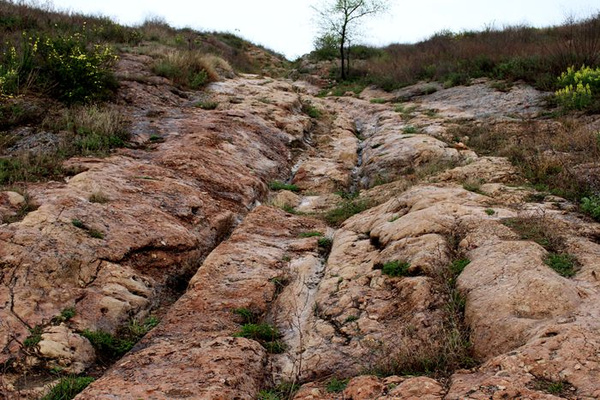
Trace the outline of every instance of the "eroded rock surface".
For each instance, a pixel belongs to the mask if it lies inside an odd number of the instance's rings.
[[[179,392],[179,397],[234,399],[239,398],[252,399],[268,380],[270,368],[266,350],[256,341],[234,336],[241,329],[242,321],[233,311],[241,309],[248,310],[262,321],[269,322],[278,319],[268,308],[276,300],[283,285],[295,285],[299,280],[306,282],[301,275],[322,267],[317,252],[317,239],[300,237],[303,232],[326,228],[320,222],[290,215],[280,210],[261,206],[248,215],[232,236],[213,251],[193,278],[185,295],[173,306],[165,320],[110,372],[80,395],[79,399],[109,399],[115,393],[120,393],[123,398],[141,398],[169,399]]]
[[[150,77],[143,55],[123,58],[122,69],[146,71],[150,85],[126,79],[122,95],[132,119],[136,142],[144,148],[124,150],[106,159],[76,159],[69,162],[86,170],[67,181],[33,185],[27,190],[38,209],[20,221],[0,226],[1,299],[0,358],[80,372],[91,366],[96,354],[80,333],[85,329],[115,332],[130,320],[141,320],[163,306],[162,322],[77,399],[235,399],[252,399],[299,385],[298,392],[287,389],[285,396],[297,399],[403,399],[600,398],[600,243],[600,226],[575,214],[575,206],[553,195],[537,201],[534,190],[520,185],[515,168],[503,157],[482,157],[448,135],[448,128],[464,121],[509,121],[517,117],[536,118],[543,93],[517,84],[507,92],[494,91],[486,81],[449,89],[423,83],[389,95],[372,88],[355,97],[315,98],[318,89],[309,84],[244,76],[213,84],[207,92],[176,95],[162,78]],[[549,251],[569,253],[577,262],[573,277],[561,276],[546,264]],[[367,205],[340,224],[326,225],[321,216],[359,204]],[[17,214],[24,200],[9,192],[0,193],[0,213]],[[540,241],[518,230],[523,220],[556,239]],[[243,332],[253,325],[266,324],[277,331],[268,339]],[[22,344],[36,325],[43,327],[40,342],[29,348]],[[218,102],[216,111],[192,107],[199,99]],[[64,322],[55,319],[65,307],[73,307],[76,315]],[[269,191],[269,181],[287,182],[286,191]],[[175,288],[186,291],[167,311],[166,304],[176,300]],[[147,143],[151,134],[160,135],[164,143]],[[19,391],[18,378],[3,383]]]

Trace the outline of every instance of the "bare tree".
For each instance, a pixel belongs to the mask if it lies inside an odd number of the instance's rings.
[[[358,21],[366,17],[381,13],[388,9],[388,0],[329,0],[321,6],[313,8],[318,15],[322,30],[323,37],[329,35],[334,37],[337,42],[341,64],[341,78],[346,80],[349,70],[349,41],[356,33],[359,26]]]

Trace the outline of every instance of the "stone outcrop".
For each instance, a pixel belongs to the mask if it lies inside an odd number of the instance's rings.
[[[317,99],[318,89],[306,82],[267,79],[249,75],[214,83],[203,93],[169,91],[168,81],[150,75],[145,56],[126,56],[120,64],[123,87],[120,97],[131,120],[136,148],[124,149],[105,159],[79,158],[68,162],[83,171],[65,181],[28,185],[28,199],[14,192],[0,192],[0,214],[13,218],[27,201],[39,207],[20,221],[0,225],[0,278],[6,290],[0,291],[0,362],[14,361],[14,370],[2,378],[2,389],[17,397],[32,397],[18,379],[19,370],[59,368],[74,375],[91,369],[98,354],[81,334],[86,330],[116,333],[126,324],[159,314],[162,322],[76,398],[81,399],[253,399],[276,395],[297,399],[403,399],[600,398],[600,260],[600,226],[579,216],[568,202],[552,195],[540,200],[533,189],[517,185],[517,170],[503,157],[481,157],[462,143],[447,139],[447,129],[466,119],[479,123],[509,121],[516,116],[536,118],[543,93],[518,84],[508,92],[496,91],[484,80],[449,89],[423,83],[387,95],[371,87],[360,95]],[[569,253],[577,267],[571,277],[562,276],[547,265],[548,252]],[[545,242],[518,231],[518,221],[525,221],[544,234]],[[348,212],[346,221],[328,226],[322,217],[334,212]],[[273,180],[289,183],[285,191],[268,190]],[[201,110],[197,101],[216,101],[216,110]],[[145,75],[146,79],[127,79],[128,72]],[[158,143],[149,141],[151,133],[164,139]],[[74,316],[58,318],[67,307]]]

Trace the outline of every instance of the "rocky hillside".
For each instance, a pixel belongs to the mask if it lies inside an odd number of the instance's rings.
[[[109,108],[74,108],[28,92],[3,99],[0,150],[0,319],[0,397],[8,399],[234,399],[600,399],[600,234],[598,192],[581,205],[573,192],[600,188],[598,169],[600,117],[592,112],[559,114],[547,104],[548,94],[523,84],[478,79],[465,86],[448,87],[435,82],[421,83],[388,93],[374,87],[342,93],[316,86],[323,79],[294,80],[234,72],[236,62],[250,61],[275,76],[286,64],[274,54],[247,44],[241,54],[235,37],[169,31],[167,36],[191,52],[171,49],[164,38],[124,45],[113,67],[119,84]],[[100,138],[92,136],[82,118],[117,121],[127,132]],[[200,45],[222,50],[202,60],[188,56]],[[168,28],[156,23],[144,28],[158,37]],[[189,68],[191,75],[181,75],[173,65]],[[27,173],[15,174],[15,165],[28,166]]]
[[[519,84],[506,91],[495,90],[487,80],[448,89],[415,86],[390,94],[368,88],[358,96],[316,97],[320,89],[305,82],[244,75],[214,83],[202,92],[173,90],[168,79],[152,76],[148,56],[129,54],[121,58],[116,69],[121,77],[134,73],[146,79],[123,80],[119,92],[137,146],[116,151],[107,158],[73,157],[67,163],[81,172],[62,180],[27,185],[28,201],[38,207],[17,221],[0,226],[1,293],[0,360],[4,366],[1,391],[6,399],[39,398],[63,376],[88,375],[96,379],[76,399],[285,399],[378,399],[599,398],[600,226],[579,213],[569,201],[532,189],[505,157],[480,156],[464,144],[469,138],[452,139],[457,126],[478,124],[514,130],[515,121],[524,120],[550,126],[557,123],[543,116],[543,93]],[[1,213],[16,213],[26,200],[19,193],[3,191]]]

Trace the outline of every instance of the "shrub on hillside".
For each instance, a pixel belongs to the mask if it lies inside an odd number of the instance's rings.
[[[111,69],[117,58],[110,47],[102,45],[90,46],[84,33],[54,37],[45,35],[35,36],[28,36],[25,32],[20,43],[9,46],[0,57],[0,95],[9,96],[17,95],[32,89],[49,93],[65,103],[85,103],[106,100],[114,93],[117,83]]]
[[[225,61],[217,57],[204,55],[190,51],[172,51],[167,53],[153,65],[153,70],[157,75],[165,77],[173,81],[174,84],[185,89],[200,89],[209,83],[219,79],[218,68],[230,71],[231,69]]]
[[[600,95],[600,67],[595,69],[583,66],[577,70],[573,67],[569,67],[566,72],[562,73],[558,80],[558,84],[560,89],[555,92],[556,97],[559,103],[564,107],[568,109],[572,109],[583,110],[590,107],[596,98],[596,101]]]

